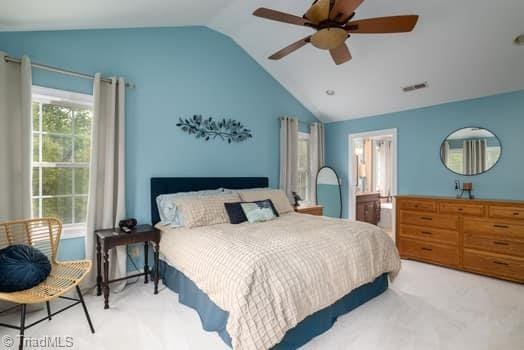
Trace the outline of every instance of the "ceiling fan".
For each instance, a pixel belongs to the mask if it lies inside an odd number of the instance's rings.
[[[393,16],[358,20],[352,21],[356,10],[364,0],[315,0],[311,7],[302,17],[266,8],[259,8],[252,14],[258,17],[285,23],[309,27],[317,30],[316,33],[300,40],[273,54],[269,59],[278,60],[301,48],[309,43],[320,49],[329,50],[332,57],[336,64],[339,65],[351,60],[352,56],[345,42],[352,34],[370,34],[411,32],[418,21],[418,15]]]

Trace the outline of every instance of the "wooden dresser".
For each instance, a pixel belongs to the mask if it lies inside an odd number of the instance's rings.
[[[360,193],[356,195],[356,220],[365,222],[377,225],[380,220],[380,206],[381,206],[379,193]]]
[[[402,258],[417,260],[522,283],[524,283],[524,201],[472,200],[441,197],[409,196],[396,196],[396,242]]]

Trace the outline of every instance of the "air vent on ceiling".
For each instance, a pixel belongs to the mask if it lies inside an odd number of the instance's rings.
[[[426,82],[422,83],[421,83],[409,86],[404,87],[401,89],[405,92],[411,92],[417,90],[423,89],[428,87],[428,83]]]

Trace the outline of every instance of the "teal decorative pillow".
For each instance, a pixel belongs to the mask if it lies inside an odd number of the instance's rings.
[[[241,203],[240,205],[249,223],[263,222],[275,219],[278,216],[271,200],[267,200],[259,201],[251,203]]]

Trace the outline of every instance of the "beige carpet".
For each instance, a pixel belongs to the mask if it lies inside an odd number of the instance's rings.
[[[332,329],[307,344],[303,349],[408,350],[457,349],[489,350],[494,349],[515,350],[524,349],[524,286],[410,261],[403,261],[403,269],[391,289],[384,294],[339,319]],[[216,334],[202,331],[197,313],[178,303],[177,295],[163,287],[159,295],[152,295],[152,284],[146,285],[141,282],[130,286],[121,294],[111,296],[111,310],[103,310],[102,297],[86,296],[97,333],[91,336],[81,308],[77,308],[57,316],[52,322],[45,322],[26,332],[31,337],[54,336],[71,336],[74,343],[73,349],[121,349],[132,350],[153,349],[192,350],[228,349]],[[16,335],[15,331],[1,328],[0,335]],[[10,321],[17,321],[15,315],[10,315]],[[8,321],[4,316],[0,322]],[[7,348],[0,343],[0,349]]]

